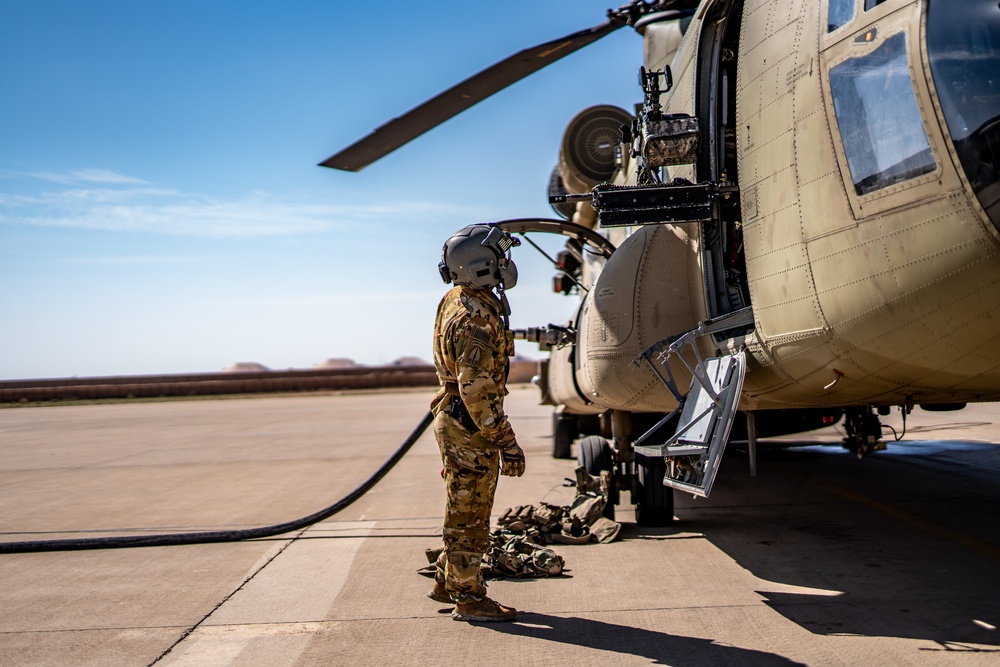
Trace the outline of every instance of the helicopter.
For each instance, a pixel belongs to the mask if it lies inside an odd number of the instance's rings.
[[[1000,7],[993,0],[636,0],[608,11],[604,23],[516,53],[398,117],[320,164],[337,169],[357,171],[492,94],[620,28],[633,28],[645,44],[639,82],[643,102],[630,111],[603,104],[583,110],[568,123],[547,191],[558,218],[492,222],[519,234],[548,231],[568,237],[556,263],[555,291],[580,298],[573,320],[515,332],[550,352],[542,384],[546,402],[555,406],[553,455],[567,457],[578,436],[578,459],[608,490],[611,510],[627,488],[641,525],[667,525],[673,518],[673,492],[709,495],[727,442],[744,428],[753,471],[758,435],[803,431],[845,418],[845,446],[863,459],[883,446],[880,417],[898,406],[904,417],[914,408],[943,411],[1000,398]]]

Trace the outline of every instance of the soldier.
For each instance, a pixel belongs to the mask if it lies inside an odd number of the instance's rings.
[[[504,411],[508,360],[513,351],[513,337],[509,330],[509,306],[504,291],[515,286],[518,273],[507,251],[520,242],[498,227],[487,225],[470,225],[449,238],[444,245],[439,269],[445,282],[456,284],[441,300],[436,315],[433,352],[440,388],[432,402],[435,435],[442,455],[447,494],[446,514],[443,531],[444,550],[439,558],[435,586],[427,595],[438,602],[455,602],[452,618],[463,621],[510,621],[516,617],[516,609],[503,606],[488,597],[479,567],[489,544],[489,520],[493,504],[498,475],[522,476],[526,462]]]

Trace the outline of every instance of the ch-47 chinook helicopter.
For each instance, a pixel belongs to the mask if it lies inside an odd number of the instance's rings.
[[[399,117],[321,164],[356,171],[489,95],[621,27],[630,26],[644,37],[643,104],[633,113],[605,105],[584,110],[569,123],[548,192],[562,219],[496,222],[512,232],[551,231],[570,237],[559,259],[557,290],[582,295],[577,317],[566,326],[549,326],[520,332],[552,352],[547,367],[547,395],[556,406],[555,454],[568,455],[570,440],[584,432],[579,457],[592,474],[604,473],[613,498],[628,488],[642,525],[660,525],[672,520],[672,488],[708,496],[736,415],[744,414],[752,458],[756,434],[770,429],[805,430],[846,413],[846,445],[863,457],[882,437],[878,416],[894,406],[944,410],[1000,398],[1000,8],[995,0],[636,0],[611,11],[603,24],[515,54]]]

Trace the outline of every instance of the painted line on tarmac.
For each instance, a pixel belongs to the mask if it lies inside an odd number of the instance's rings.
[[[319,624],[313,621],[326,617],[345,584],[355,558],[377,522],[349,522],[350,529],[359,534],[349,537],[340,535],[335,541],[307,539],[310,530],[339,530],[345,525],[334,522],[322,523],[305,532],[275,554],[251,568],[243,585],[221,604],[164,657],[162,664],[189,667],[216,667],[233,664],[254,665],[293,664],[306,649]]]

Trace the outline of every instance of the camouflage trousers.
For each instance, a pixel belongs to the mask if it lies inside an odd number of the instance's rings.
[[[489,547],[489,521],[493,505],[499,470],[499,453],[480,433],[472,433],[449,415],[439,412],[434,421],[434,431],[443,460],[447,497],[443,534],[444,550],[438,560],[437,580],[444,583],[447,591],[454,601],[463,603],[482,599],[487,595],[480,571],[483,556]]]

